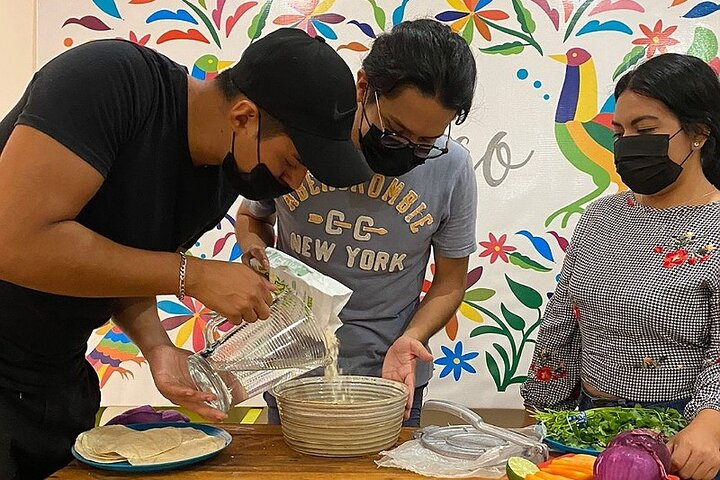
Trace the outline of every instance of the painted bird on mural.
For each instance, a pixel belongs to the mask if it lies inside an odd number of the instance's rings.
[[[562,228],[566,227],[572,214],[581,214],[587,204],[605,192],[612,183],[624,188],[621,180],[615,169],[613,151],[614,138],[611,123],[615,105],[613,95],[609,98],[602,108],[598,110],[597,76],[592,56],[583,48],[572,48],[566,54],[549,56],[554,60],[558,61],[566,65],[565,77],[556,110],[555,121],[555,137],[561,152],[574,167],[591,177],[596,188],[590,193],[551,214],[545,222],[547,227],[557,217],[562,216]]]
[[[231,66],[235,62],[229,61],[223,61],[218,59],[217,56],[210,54],[206,54],[197,59],[194,64],[191,73],[192,77],[202,80],[210,80],[216,77],[220,71]]]
[[[133,376],[132,372],[120,366],[124,362],[134,362],[140,366],[146,360],[140,355],[140,351],[136,345],[112,322],[108,322],[107,324],[96,331],[96,334],[103,335],[103,337],[92,352],[87,355],[87,359],[92,365],[98,374],[101,389],[113,375],[118,374],[125,379]]]

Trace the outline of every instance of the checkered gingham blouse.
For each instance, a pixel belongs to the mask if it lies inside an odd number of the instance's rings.
[[[520,389],[526,405],[533,408],[572,409],[577,406],[577,392],[581,380],[610,395],[637,402],[657,402],[692,398],[684,414],[691,420],[702,408],[720,409],[720,250],[714,250],[720,243],[720,203],[657,209],[638,204],[631,192],[622,192],[599,199],[589,206],[578,223],[564,261],[558,286],[545,311],[527,381]]]

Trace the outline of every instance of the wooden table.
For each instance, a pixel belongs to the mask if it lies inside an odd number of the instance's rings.
[[[152,479],[195,480],[238,479],[270,480],[416,480],[428,478],[403,470],[391,468],[378,468],[374,462],[375,456],[344,459],[314,457],[301,454],[290,449],[283,440],[279,426],[263,425],[222,425],[233,437],[233,442],[216,457],[200,464],[181,470],[151,474],[121,474],[94,469],[75,461],[49,478],[59,480],[103,480],[137,478]],[[403,429],[399,442],[404,442],[412,437],[413,429]]]

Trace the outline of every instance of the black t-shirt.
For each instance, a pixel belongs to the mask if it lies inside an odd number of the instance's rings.
[[[106,180],[78,216],[76,221],[119,244],[153,251],[174,251],[183,246],[190,246],[205,232],[217,225],[239,194],[224,180],[220,166],[194,167],[189,152],[187,130],[187,69],[153,50],[120,40],[100,40],[79,46],[53,59],[36,74],[21,100],[0,123],[0,152],[4,147],[15,125],[28,125],[54,138],[100,172]],[[0,386],[32,391],[71,383],[83,369],[87,341],[93,329],[102,325],[112,314],[112,299],[75,298],[44,293],[0,281]]]

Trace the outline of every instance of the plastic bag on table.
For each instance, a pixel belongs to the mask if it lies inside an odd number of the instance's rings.
[[[453,402],[430,400],[425,404],[424,409],[438,409],[457,416],[473,424],[449,427],[429,426],[416,432],[415,439],[407,442],[392,450],[381,452],[382,458],[376,461],[377,466],[399,468],[412,471],[421,475],[448,478],[463,478],[470,477],[501,478],[505,473],[507,460],[511,457],[523,457],[535,463],[540,463],[548,459],[548,448],[542,441],[545,430],[540,426],[532,426],[517,430],[506,429],[485,423],[479,416],[470,410]]]

